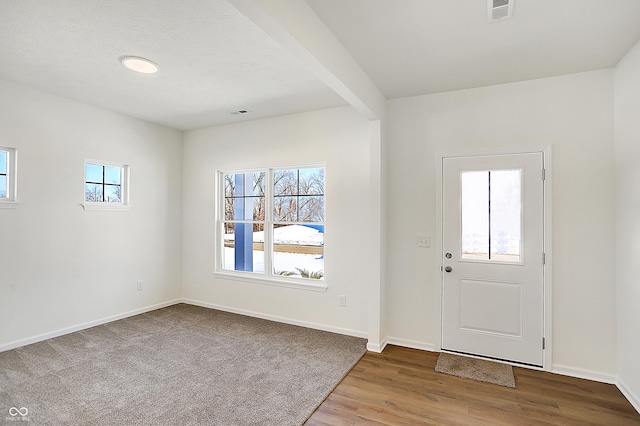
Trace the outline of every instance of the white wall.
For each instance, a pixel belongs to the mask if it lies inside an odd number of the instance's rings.
[[[20,203],[16,210],[0,209],[0,348],[34,337],[173,300],[180,297],[182,149],[180,132],[8,83],[0,82],[0,145],[18,148],[18,198]],[[129,212],[83,211],[84,158],[126,163],[131,166],[131,208]],[[137,279],[144,280],[144,290],[136,291]]]
[[[369,123],[350,107],[338,108],[253,121],[186,132],[184,136],[183,225],[183,297],[211,306],[299,323],[303,323],[353,334],[367,335],[367,270],[374,267],[366,255],[372,239],[369,215],[364,206],[369,206]],[[325,253],[326,292],[316,292],[220,278],[214,275],[214,179],[216,171],[297,164],[310,162],[326,162],[326,220]],[[347,307],[339,307],[339,295],[347,295]]]
[[[616,232],[617,242],[616,255],[617,291],[618,370],[619,378],[627,396],[634,402],[636,409],[640,411],[640,330],[640,141],[640,43],[638,43],[615,68],[614,78],[615,96],[615,147],[616,181]]]
[[[436,154],[443,153],[540,148],[551,144],[553,152],[553,212],[553,363],[555,367],[614,375],[616,371],[616,331],[614,231],[613,104],[612,70],[592,72],[432,95],[390,100],[388,106],[388,220],[389,226],[387,302],[388,334],[394,340],[425,347],[435,344],[439,331],[436,315],[436,248],[418,248],[415,241],[418,234],[430,235],[432,242],[436,242]]]
[[[370,267],[386,269],[386,293],[382,294],[383,333],[397,343],[429,348],[436,342],[439,331],[435,313],[435,248],[416,248],[416,235],[429,235],[435,244],[436,153],[441,152],[480,151],[553,146],[553,359],[556,366],[608,375],[617,373],[616,344],[621,378],[638,394],[640,375],[633,358],[640,346],[633,324],[637,324],[638,288],[634,283],[635,217],[639,209],[631,185],[638,180],[633,162],[639,157],[637,124],[638,46],[616,69],[618,252],[625,256],[615,264],[613,121],[613,71],[605,70],[539,80],[389,101],[384,162],[387,210],[381,213],[388,225],[387,265],[372,265],[365,253],[379,235],[370,233],[369,215],[361,209],[371,197],[370,123],[350,107],[310,112],[182,133],[0,81],[0,144],[19,149],[19,208],[0,211],[0,348],[9,343],[184,297],[201,303],[366,336],[369,326]],[[221,279],[213,275],[214,182],[215,170],[315,162],[327,163],[326,293]],[[132,166],[132,210],[126,213],[86,212],[80,207],[84,158],[124,162]],[[616,342],[615,266],[618,270],[618,315],[620,342]],[[145,291],[135,291],[135,280],[145,280]],[[347,295],[347,307],[337,306],[340,294]]]

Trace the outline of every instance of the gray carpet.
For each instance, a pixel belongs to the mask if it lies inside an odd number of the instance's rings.
[[[446,353],[441,353],[438,358],[435,369],[436,372],[452,375],[463,378],[490,383],[512,388],[515,388],[515,380],[512,367],[511,365]]]
[[[28,409],[28,414],[23,418],[33,424],[81,424],[104,425],[126,424],[171,425],[299,425],[305,421],[366,351],[364,339],[303,328],[184,304],[180,304],[12,350],[0,353],[0,422],[22,419],[15,409]]]

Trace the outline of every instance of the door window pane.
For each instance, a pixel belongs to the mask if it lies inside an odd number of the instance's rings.
[[[461,188],[462,242],[462,259],[489,259],[489,171],[461,172]]]
[[[461,259],[488,260],[515,262],[520,262],[521,240],[521,215],[522,207],[521,188],[522,184],[521,170],[498,170],[494,171],[473,171],[461,173],[461,222],[462,230],[461,237]]]
[[[502,170],[491,172],[491,210],[490,214],[491,226],[491,260],[520,262],[521,235],[521,210],[522,206],[521,195],[521,170]]]

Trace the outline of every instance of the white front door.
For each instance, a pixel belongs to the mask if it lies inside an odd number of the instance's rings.
[[[443,231],[442,346],[444,350],[539,366],[543,364],[544,297],[543,293],[544,259],[543,153],[533,153],[468,157],[449,157],[443,159]]]

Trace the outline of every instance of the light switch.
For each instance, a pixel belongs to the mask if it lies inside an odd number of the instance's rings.
[[[417,239],[417,246],[420,247],[430,247],[430,236],[418,236]]]

